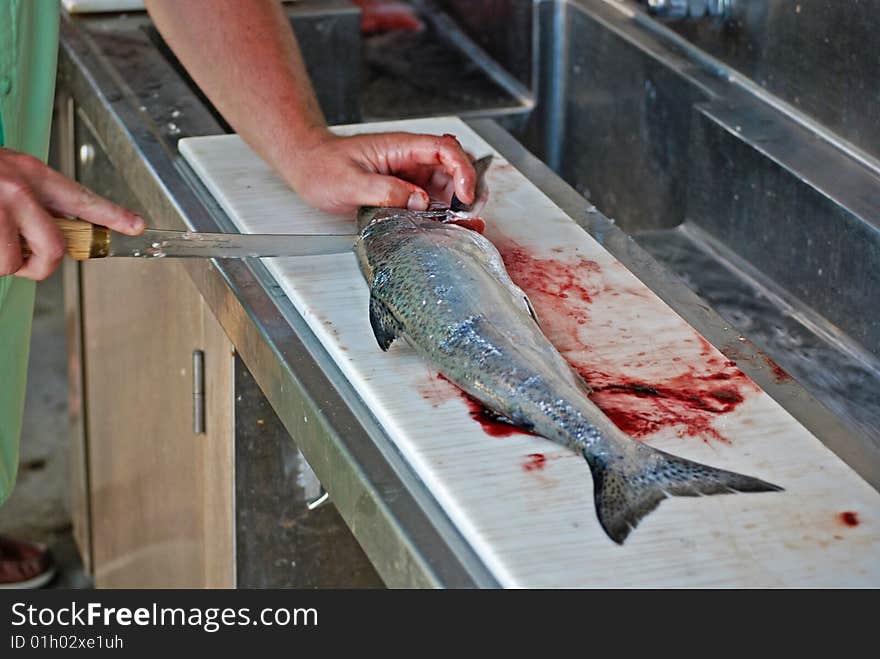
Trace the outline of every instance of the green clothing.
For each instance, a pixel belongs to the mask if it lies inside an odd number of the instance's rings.
[[[59,23],[59,0],[0,0],[0,146],[33,155],[46,161],[47,156],[54,91]],[[9,276],[0,278],[0,504],[8,497],[15,482],[18,463],[18,448],[21,429],[35,285],[32,281]]]

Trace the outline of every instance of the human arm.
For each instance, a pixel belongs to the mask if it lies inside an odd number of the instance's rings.
[[[181,2],[174,0],[147,0],[146,6],[163,37],[208,98],[244,140],[311,205],[332,212],[347,212],[361,205],[395,206],[425,209],[431,196],[448,200],[453,190],[466,204],[473,200],[475,176],[470,160],[454,137],[390,133],[339,138],[328,130],[311,85],[292,29],[280,3],[275,0],[214,0],[210,2]]]

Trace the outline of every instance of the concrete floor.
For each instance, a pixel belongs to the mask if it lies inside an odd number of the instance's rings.
[[[51,586],[66,588],[91,588],[91,581],[83,572],[81,562],[71,535],[69,441],[67,406],[67,371],[61,271],[57,271],[49,280],[38,284],[34,316],[18,481],[11,497],[0,509],[0,534],[46,543],[51,547],[59,567],[59,574]]]

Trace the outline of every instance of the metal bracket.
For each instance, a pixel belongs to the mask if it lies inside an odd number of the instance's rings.
[[[648,12],[659,18],[671,20],[690,19],[695,20],[710,17],[720,19],[725,19],[730,16],[733,0],[647,0]]]
[[[315,510],[323,505],[329,501],[330,497],[329,492],[326,491],[322,484],[320,487],[320,493],[317,497],[306,502],[308,510]]]
[[[193,350],[192,364],[193,386],[193,430],[194,434],[205,434],[206,430],[205,415],[205,385],[204,362],[204,350]]]

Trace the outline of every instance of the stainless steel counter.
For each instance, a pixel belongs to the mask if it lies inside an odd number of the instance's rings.
[[[258,260],[212,262],[191,260],[185,269],[234,345],[238,355],[301,452],[330,494],[332,501],[384,582],[393,586],[492,587],[498,584],[391,442]],[[78,154],[77,175],[101,193],[135,207],[157,228],[229,231],[232,225],[177,154],[176,143],[182,137],[223,133],[225,128],[158,43],[145,14],[63,19],[59,67],[59,95],[77,127],[73,146]],[[878,483],[875,455],[795,381],[780,381],[766,357],[629,237],[495,123],[485,119],[472,119],[468,123],[682,316],[808,428],[874,484]],[[358,16],[346,2],[307,3],[289,10],[309,61],[311,49],[329,48],[356,33],[341,27]],[[331,89],[317,88],[331,122],[349,122],[358,111],[346,100],[356,96],[356,77]],[[93,149],[106,156],[124,190],[95,174]],[[248,461],[247,453],[237,452],[236,462]],[[238,492],[238,506],[247,502]]]

